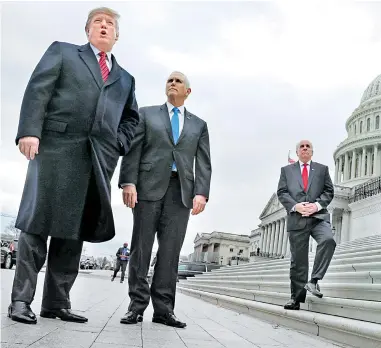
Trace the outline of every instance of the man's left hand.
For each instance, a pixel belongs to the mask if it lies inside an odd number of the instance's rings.
[[[191,214],[193,215],[197,215],[203,211],[204,211],[206,204],[206,199],[204,196],[200,195],[196,195],[193,200],[193,209]]]
[[[316,204],[314,203],[307,203],[305,206],[305,207],[307,211],[308,212],[306,212],[301,216],[305,217],[309,216],[317,212],[318,210],[318,208]]]

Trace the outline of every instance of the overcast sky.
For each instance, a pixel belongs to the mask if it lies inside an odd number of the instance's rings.
[[[210,200],[204,213],[190,219],[182,253],[187,255],[193,251],[193,241],[197,233],[219,231],[248,235],[260,222],[258,218],[277,186],[281,166],[286,165],[289,149],[294,156],[296,142],[304,138],[310,139],[314,144],[315,152],[314,160],[329,165],[332,173],[334,168],[332,154],[338,144],[346,138],[345,121],[359,104],[363,92],[371,81],[381,73],[381,3],[333,3],[316,5],[292,2],[138,2],[107,2],[108,6],[120,12],[120,39],[115,46],[113,52],[119,64],[136,77],[136,94],[139,106],[165,103],[164,85],[170,71],[179,70],[187,74],[191,83],[192,93],[186,103],[188,109],[208,122],[210,137],[213,172]],[[94,2],[55,2],[3,3],[1,15],[1,158],[2,212],[16,216],[25,178],[27,161],[19,152],[14,143],[17,129],[21,102],[26,85],[35,66],[49,45],[56,40],[82,45],[86,42],[84,26],[90,9],[107,4]],[[132,212],[122,204],[121,192],[117,187],[119,165],[112,181],[112,198],[117,234],[112,241],[101,244],[86,244],[87,252],[95,256],[114,254],[122,242],[131,240]]]

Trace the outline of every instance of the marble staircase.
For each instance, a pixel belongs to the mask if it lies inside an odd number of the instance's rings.
[[[321,336],[342,343],[355,347],[364,348],[381,348],[381,234],[343,243],[337,246],[336,250],[329,269],[324,279],[319,282],[324,295],[322,299],[307,294],[307,302],[301,305],[301,311],[284,310],[283,306],[290,297],[289,266],[290,258],[278,259],[258,258],[254,263],[226,267],[183,280],[178,285],[178,291],[244,313],[282,325]],[[310,269],[311,271],[315,254],[310,253]]]

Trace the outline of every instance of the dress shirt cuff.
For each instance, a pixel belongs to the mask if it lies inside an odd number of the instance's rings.
[[[295,207],[297,206],[295,204],[290,211],[291,212],[295,212],[296,211]]]
[[[135,186],[135,184],[131,183],[122,183],[124,184],[120,184],[120,185],[122,188],[126,186]]]
[[[318,210],[316,211],[320,211],[322,208],[322,207],[318,202],[315,202],[315,206],[316,205]]]

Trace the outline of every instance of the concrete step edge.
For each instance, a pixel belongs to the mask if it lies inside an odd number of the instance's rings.
[[[364,269],[371,271],[373,266],[376,269],[381,269],[381,262],[371,262],[367,263],[353,264],[335,265],[330,265],[330,266],[326,274],[330,274],[334,271],[347,272],[360,272]],[[196,275],[198,277],[204,277],[229,276],[233,276],[243,274],[261,274],[265,272],[272,274],[275,270],[278,272],[289,272],[290,266],[286,265],[280,269],[279,267],[274,270],[272,269],[246,270],[245,271],[227,272],[229,271],[216,273],[214,272],[208,272]]]
[[[337,305],[349,307],[358,308],[358,310],[364,310],[369,309],[376,310],[380,310],[381,314],[381,302],[373,301],[369,300],[347,299],[331,297],[324,296],[323,298],[319,299],[312,295],[308,294],[307,293],[306,304],[311,303],[316,303],[318,300],[320,304],[329,305]],[[194,289],[192,284],[181,283],[178,287],[184,288],[188,288],[188,286],[192,286],[190,288],[194,290],[207,291],[205,292],[216,293],[212,291],[203,290],[203,289],[216,290],[222,290],[234,292],[240,292],[250,294],[254,296],[277,297],[287,300],[290,298],[290,295],[286,293],[271,292],[267,291],[253,290],[244,289],[228,287],[224,287],[205,285],[194,285],[201,288]],[[256,301],[254,297],[253,301]]]
[[[332,339],[332,331],[335,331],[335,340],[339,342],[349,344],[350,341],[354,346],[359,347],[375,348],[381,346],[381,325],[379,324],[365,322],[358,320],[311,312],[301,310],[299,311],[292,311],[286,310],[279,306],[247,300],[239,299],[224,295],[213,294],[202,291],[189,289],[179,288],[180,292],[200,298],[216,301],[218,305],[224,306],[224,304],[234,304],[236,307],[243,308],[237,312],[243,312],[256,317],[261,317],[260,313],[269,314],[272,321],[285,323],[285,326],[295,327],[291,321],[299,323],[296,328],[301,330],[300,323],[306,323],[316,327],[316,331],[308,329],[307,331],[323,337]]]

